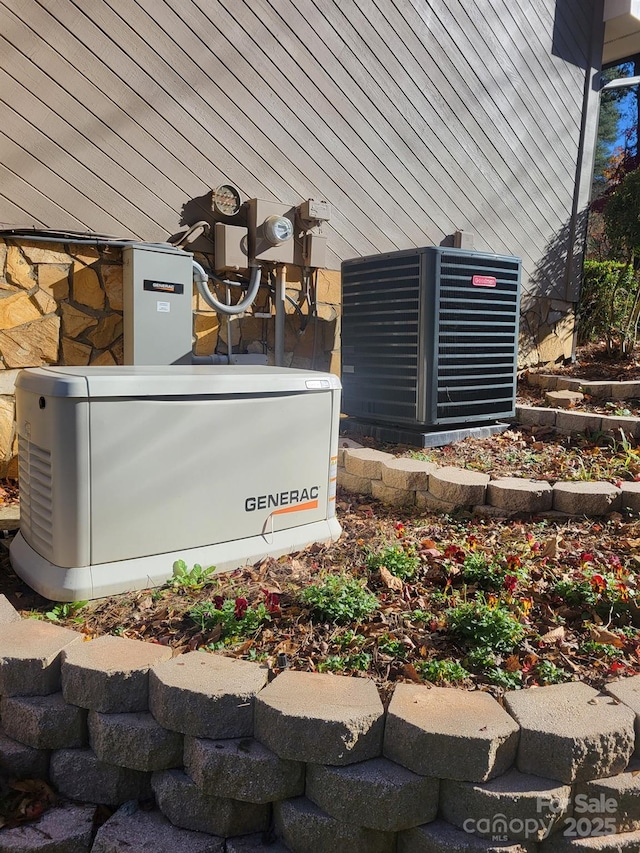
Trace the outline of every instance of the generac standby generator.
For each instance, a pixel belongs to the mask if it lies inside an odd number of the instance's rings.
[[[23,370],[16,385],[21,509],[21,529],[11,545],[10,556],[15,572],[40,594],[58,601],[89,599],[162,584],[171,576],[174,560],[228,569],[302,548],[311,542],[337,540],[341,530],[335,515],[336,464],[341,385],[335,376],[317,372],[265,367],[130,366],[126,367],[54,367]]]
[[[519,258],[441,247],[426,247],[348,260],[342,263],[343,306],[342,329],[342,356],[343,412],[365,421],[384,422],[417,428],[493,420],[515,415],[515,406],[521,265]]]

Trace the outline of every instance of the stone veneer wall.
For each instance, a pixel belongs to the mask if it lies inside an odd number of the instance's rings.
[[[45,242],[0,238],[0,477],[17,477],[17,449],[14,390],[16,376],[20,368],[55,364],[76,366],[121,364],[123,359],[122,318],[122,249],[105,244],[97,248],[81,244]],[[300,309],[300,315],[290,302],[286,302],[287,320],[285,327],[285,363],[291,367],[327,369],[340,373],[339,317],[341,297],[339,273],[321,270],[317,273],[317,318],[309,318],[301,282],[294,268],[289,268],[287,293]],[[265,343],[272,364],[274,322],[270,319],[252,316],[257,312],[271,310],[266,303],[266,290],[261,288],[260,299],[250,313],[231,323],[234,351],[263,352]],[[227,324],[196,294],[194,298],[194,352],[199,355],[227,351]]]
[[[285,302],[286,319],[285,326],[285,366],[294,368],[328,370],[340,376],[341,363],[340,340],[341,280],[339,271],[317,270],[316,285],[317,317],[310,316],[299,268],[288,266],[286,295],[291,299]],[[275,325],[271,316],[272,306],[269,301],[267,288],[261,288],[253,307],[240,319],[231,323],[233,351],[263,354],[266,348],[269,363],[273,365],[273,357]],[[197,355],[208,354],[215,351],[227,353],[227,320],[210,309],[198,293],[194,302],[194,333],[197,339],[194,351]],[[208,255],[201,259],[207,266],[212,267],[212,260]]]
[[[14,387],[19,368],[56,364],[82,365],[91,364],[114,364],[122,361],[122,282],[121,252],[116,249],[106,249],[101,252],[89,246],[0,240],[0,476],[17,477]]]
[[[640,707],[640,675],[612,682],[603,694],[579,682],[506,693],[503,706],[487,693],[409,683],[397,684],[386,712],[373,681],[365,678],[287,671],[276,675],[260,664],[197,651],[173,657],[170,648],[109,635],[92,639],[46,621],[24,620],[0,597],[0,771],[8,777],[49,779],[61,795],[76,803],[47,813],[34,824],[0,833],[2,851],[46,850],[55,853],[113,853],[130,850],[248,853],[260,850],[283,853],[463,853],[476,850],[521,853],[588,850],[629,852],[640,850],[640,739],[637,735]],[[91,838],[92,807],[77,804],[125,805]],[[132,801],[155,796],[154,810],[136,812]],[[600,832],[611,833],[599,838],[582,838]]]
[[[551,364],[571,358],[573,353],[576,303],[536,295],[534,291],[530,296],[523,296],[521,310],[518,363],[520,367],[533,366],[543,364]]]

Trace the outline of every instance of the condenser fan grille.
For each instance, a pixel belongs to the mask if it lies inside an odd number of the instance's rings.
[[[342,340],[347,343],[343,353],[343,392],[362,416],[414,419],[417,405],[418,381],[419,321],[421,266],[419,255],[364,260],[360,263],[354,263],[343,271],[343,305],[348,307],[343,313]],[[354,373],[349,372],[349,366],[354,366]],[[354,365],[347,364],[352,358]]]
[[[342,346],[343,360],[343,410],[348,414],[367,420],[421,426],[496,419],[514,414],[520,282],[520,260],[515,258],[434,247],[429,247],[345,261],[342,268],[343,290]]]
[[[486,259],[471,255],[441,254],[440,259],[437,340],[436,347],[437,369],[435,375],[437,394],[436,416],[439,421],[466,420],[475,416],[505,417],[512,413],[514,401],[519,301],[519,262],[515,259]],[[478,277],[485,283],[478,285],[473,284]]]

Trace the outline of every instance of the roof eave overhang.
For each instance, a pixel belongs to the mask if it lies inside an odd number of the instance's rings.
[[[622,60],[640,53],[640,0],[605,0],[604,12],[605,30],[603,52],[603,65]]]

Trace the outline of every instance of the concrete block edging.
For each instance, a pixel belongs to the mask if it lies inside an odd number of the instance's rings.
[[[63,795],[79,804],[120,806],[94,839],[69,816],[84,805],[48,812],[31,825],[3,832],[3,850],[30,850],[25,841],[46,832],[60,845],[50,849],[94,853],[136,847],[144,833],[159,840],[156,849],[230,853],[343,850],[367,853],[403,851],[492,850],[490,816],[508,816],[504,849],[533,851],[545,836],[542,825],[522,836],[543,802],[556,804],[547,824],[552,833],[539,850],[574,850],[565,834],[583,799],[607,794],[612,850],[633,849],[640,832],[640,748],[640,675],[611,682],[604,694],[578,682],[506,693],[504,707],[487,693],[398,683],[386,712],[371,679],[286,670],[268,682],[263,666],[197,651],[153,662],[154,645],[134,640],[123,668],[121,644],[100,643],[85,662],[94,676],[95,691],[65,712],[64,684],[66,648],[77,678],[82,667],[74,631],[43,637],[37,620],[15,620],[15,610],[0,626],[0,681],[7,671],[14,686],[24,672],[24,696],[7,697],[11,735],[0,733],[0,774],[21,778],[46,777]],[[135,666],[186,694],[169,723],[154,718],[154,701],[146,703],[151,710],[131,712],[126,693],[117,683],[135,677]],[[193,724],[189,704],[200,691],[200,712],[228,718],[212,727],[215,737],[184,734]],[[49,679],[36,679],[34,696],[27,681],[39,660],[47,660]],[[157,808],[135,820],[135,800],[148,798],[153,790]],[[123,705],[106,714],[88,706],[102,703],[101,690],[110,701],[121,695]],[[272,826],[272,811],[278,842],[266,844],[260,836]],[[252,709],[250,723],[232,707],[234,701]],[[10,632],[20,625],[21,647],[17,649]],[[88,713],[89,728],[68,722]],[[153,761],[135,753],[148,751],[153,740]],[[224,662],[223,666],[198,665],[213,658]],[[64,721],[54,738],[51,727]],[[101,667],[110,678],[96,677]]]
[[[338,471],[338,485],[348,492],[370,496],[390,505],[401,507],[416,506],[420,509],[448,512],[461,507],[472,508],[476,514],[491,514],[507,516],[518,514],[540,514],[556,512],[571,516],[599,516],[625,509],[640,512],[640,483],[626,482],[619,486],[603,481],[559,481],[552,485],[548,482],[522,478],[504,477],[492,479],[486,474],[451,466],[439,467],[429,462],[395,457],[391,454],[367,450],[368,454],[376,454],[374,464],[363,467],[360,455],[362,451],[356,448],[341,448]],[[353,475],[354,459],[359,475]],[[385,485],[392,480],[393,486]]]

